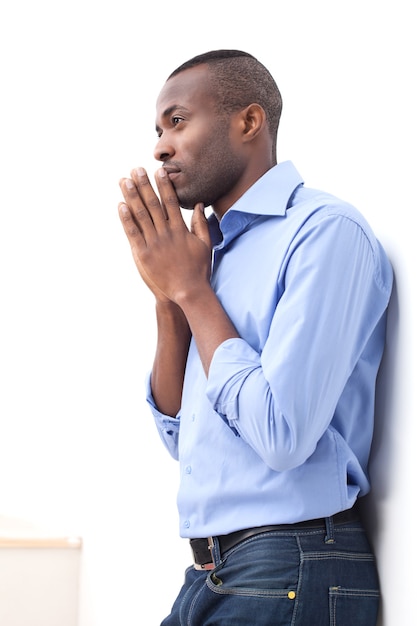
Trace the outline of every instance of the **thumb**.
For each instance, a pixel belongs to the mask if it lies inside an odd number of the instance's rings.
[[[191,220],[191,232],[207,245],[208,248],[211,249],[211,240],[209,230],[208,222],[204,212],[204,203],[197,203],[194,208]]]

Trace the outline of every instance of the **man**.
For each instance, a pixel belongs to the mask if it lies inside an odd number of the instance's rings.
[[[291,162],[276,163],[276,138],[281,109],[280,93],[268,70],[251,55],[236,50],[217,50],[193,58],[170,75],[158,96],[156,116],[157,142],[155,156],[163,164],[156,174],[157,196],[142,167],[120,182],[124,198],[118,209],[140,275],[155,296],[158,335],[155,358],[148,388],[148,400],[162,440],[181,468],[178,501],[181,536],[190,540],[194,561],[165,625],[318,625],[372,626],[377,620],[379,589],[374,559],[356,510],[355,501],[370,490],[367,467],[373,429],[375,382],[383,351],[386,313],[392,285],[392,271],[386,256],[364,218],[350,205],[323,192],[307,189]],[[185,225],[180,208],[193,209],[190,229]],[[206,220],[204,207],[213,209]]]

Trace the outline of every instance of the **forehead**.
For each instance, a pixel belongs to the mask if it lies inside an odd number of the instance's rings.
[[[185,70],[167,80],[162,89],[158,97],[156,105],[157,117],[162,116],[167,110],[177,106],[180,108],[195,109],[212,104],[213,100],[213,95],[210,89],[209,72],[207,65],[201,65]]]

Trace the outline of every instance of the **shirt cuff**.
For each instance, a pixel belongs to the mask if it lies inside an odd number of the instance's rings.
[[[207,395],[215,411],[232,426],[232,422],[239,418],[238,401],[241,388],[250,374],[261,367],[260,355],[245,341],[240,338],[233,338],[225,341],[215,351],[210,367],[207,388]]]
[[[151,383],[151,376],[149,373],[146,380],[146,400],[150,408],[152,414],[159,434],[163,443],[173,458],[178,459],[178,442],[180,423],[180,414],[178,413],[176,417],[169,416],[164,414],[159,411],[156,405],[152,394]]]

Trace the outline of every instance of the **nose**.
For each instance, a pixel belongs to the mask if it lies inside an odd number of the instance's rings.
[[[173,156],[175,152],[174,148],[171,142],[169,142],[166,133],[159,138],[154,150],[154,159],[164,162]]]

